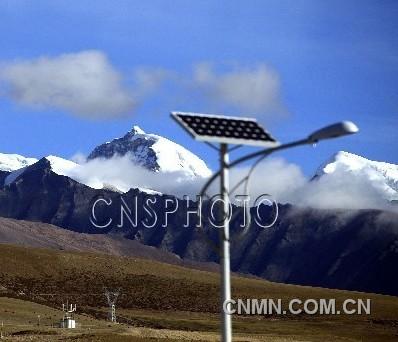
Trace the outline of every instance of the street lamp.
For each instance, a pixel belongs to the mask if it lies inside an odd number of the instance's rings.
[[[357,133],[359,130],[357,126],[352,122],[348,121],[344,121],[339,123],[333,124],[325,127],[312,133],[308,138],[311,142],[315,143],[321,140],[329,139],[351,134]]]
[[[221,303],[222,325],[222,342],[232,342],[232,327],[231,316],[223,310],[224,303],[228,303],[231,299],[230,262],[230,245],[229,222],[227,215],[229,208],[229,169],[248,160],[258,157],[264,158],[274,152],[297,146],[316,143],[322,140],[358,133],[358,127],[353,123],[349,121],[340,122],[323,128],[314,132],[304,139],[285,144],[281,144],[273,138],[269,132],[259,125],[255,119],[206,114],[179,112],[172,112],[171,117],[179,124],[196,140],[205,142],[218,150],[220,159],[220,169],[211,176],[201,190],[200,196],[204,195],[209,187],[217,177],[220,177],[220,193],[223,204],[221,215],[223,219],[223,227],[220,231],[221,255]],[[265,148],[259,151],[245,155],[233,161],[229,162],[228,144],[260,146]],[[215,147],[212,143],[220,143],[220,148]],[[260,162],[258,160],[249,173],[248,178],[254,167]]]

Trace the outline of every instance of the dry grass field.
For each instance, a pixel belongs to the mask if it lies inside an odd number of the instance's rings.
[[[142,259],[78,252],[63,252],[46,249],[27,248],[0,244],[0,322],[4,322],[3,333],[5,340],[26,341],[153,341],[157,340],[170,341],[218,341],[219,279],[218,274]],[[336,298],[338,304],[348,298],[370,298],[372,302],[372,315],[347,315],[331,316],[307,315],[233,316],[234,336],[235,341],[398,341],[398,298],[394,297],[335,290],[279,284],[235,275],[232,282],[234,298],[282,298],[284,303],[293,298],[304,300],[308,298]],[[62,317],[61,304],[66,302],[77,303],[79,327],[73,331],[51,327]],[[118,324],[111,324],[106,321],[106,301],[103,291],[103,287],[120,288],[121,293],[117,306]],[[40,327],[37,323],[40,314]]]

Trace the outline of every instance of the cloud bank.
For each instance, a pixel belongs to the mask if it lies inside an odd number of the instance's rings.
[[[88,118],[105,118],[118,116],[126,114],[134,108],[135,102],[134,98],[122,82],[122,76],[110,63],[105,55],[99,51],[81,51],[83,52],[65,54],[54,57],[42,57],[34,60],[16,61],[3,64],[0,70],[0,79],[6,83],[7,95],[20,104],[37,109],[53,108],[58,109]]]
[[[397,210],[397,208],[391,205],[385,191],[385,185],[381,179],[373,179],[343,170],[338,170],[314,180],[309,180],[303,173],[299,166],[287,162],[283,159],[275,158],[266,161],[259,165],[252,177],[251,182],[250,195],[255,198],[263,193],[272,194],[272,198],[281,203],[288,203],[300,206],[324,209],[378,209]],[[242,168],[232,174],[232,178],[235,182],[247,174],[248,168]]]
[[[128,155],[122,156],[115,156],[109,159],[102,159],[100,158],[87,161],[83,161],[82,156],[78,156],[80,165],[66,175],[93,188],[98,188],[107,187],[111,189],[114,188],[122,192],[126,192],[132,188],[136,188],[168,194],[174,195],[180,197],[186,195],[195,197],[196,193],[204,183],[206,179],[198,177],[194,178],[183,172],[176,172],[178,171],[157,173],[146,169],[134,163]]]
[[[5,96],[17,103],[35,110],[55,109],[89,119],[108,119],[132,114],[147,101],[154,99],[164,108],[180,107],[208,112],[221,111],[228,113],[240,113],[261,118],[286,114],[281,98],[281,81],[276,71],[263,63],[247,66],[236,64],[228,67],[220,65],[216,66],[207,62],[192,65],[190,72],[185,73],[153,66],[132,66],[131,72],[120,72],[111,63],[103,52],[96,50],[88,50],[74,53],[68,53],[50,57],[46,56],[34,59],[0,62],[0,80]]]
[[[264,114],[274,112],[274,114],[281,113],[283,109],[281,98],[281,88],[279,75],[275,71],[265,64],[260,64],[250,68],[239,66],[235,66],[230,70],[223,72],[216,73],[212,65],[208,63],[202,63],[194,66],[193,71],[192,83],[196,87],[211,101],[220,106],[224,105],[252,113]]]
[[[289,203],[298,206],[325,209],[376,209],[397,210],[388,201],[383,190],[383,184],[367,178],[341,171],[330,174],[310,182],[299,167],[280,158],[274,158],[261,163],[251,177],[250,195],[252,200],[263,194],[270,194],[278,203]],[[69,176],[94,188],[113,187],[125,192],[132,188],[149,189],[162,193],[174,195],[181,198],[186,195],[193,199],[198,194],[207,179],[189,177],[182,172],[155,173],[136,165],[127,156],[121,157],[114,157],[110,159],[97,159],[81,163]],[[231,187],[248,174],[248,167],[241,167],[231,172],[230,179]],[[209,191],[210,195],[217,193],[218,186],[216,185]],[[243,195],[243,188],[238,188],[234,195]]]

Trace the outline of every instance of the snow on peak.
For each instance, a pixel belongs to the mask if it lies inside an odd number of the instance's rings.
[[[56,156],[51,155],[44,158],[50,163],[52,171],[59,175],[67,176],[71,176],[72,173],[76,171],[76,169],[79,165],[73,162]],[[12,183],[17,180],[19,176],[20,176],[27,170],[29,166],[35,164],[39,160],[32,158],[26,158],[28,159],[32,159],[35,161],[30,164],[24,166],[13,171],[5,178],[4,185],[8,185]]]
[[[27,158],[23,156],[16,154],[6,154],[0,153],[0,171],[2,171],[11,172],[22,168],[33,164],[38,161],[36,158]]]
[[[340,151],[335,153],[331,158],[318,168],[317,175],[328,174],[334,172],[338,168],[343,168],[349,171],[353,171],[360,170],[366,167],[376,170],[394,178],[398,178],[398,165],[386,163],[386,162],[373,161],[352,153],[344,151]]]
[[[157,172],[180,172],[190,178],[201,177],[208,177],[211,173],[204,161],[188,150],[166,138],[153,134],[147,134],[139,126],[134,126],[132,130],[122,137],[115,139],[110,142],[97,146],[88,157],[88,161],[99,158],[104,159],[110,159],[116,156],[123,156],[128,155],[132,162],[147,169]]]
[[[134,125],[131,131],[129,131],[135,135],[138,134],[145,134],[145,133],[138,125]]]
[[[398,165],[389,163],[369,160],[365,158],[355,154],[343,151],[339,151],[319,167],[314,178],[323,177],[334,174],[355,176],[364,178],[374,185],[382,189],[388,199],[398,199]]]
[[[152,146],[152,150],[155,152],[160,170],[164,172],[169,172],[182,171],[193,177],[208,177],[211,175],[211,171],[207,166],[204,161],[188,150],[172,141],[159,136],[157,142]]]
[[[36,166],[50,168],[56,174],[69,177],[78,182],[93,188],[116,188],[123,192],[127,191],[131,188],[138,188],[142,191],[174,191],[174,186],[186,189],[195,185],[211,175],[211,172],[203,160],[183,147],[166,138],[153,134],[147,134],[139,126],[134,126],[124,136],[98,146],[91,152],[86,161],[80,164],[52,155],[47,156]],[[20,159],[13,167],[6,168],[13,172],[6,177],[4,184],[8,185],[18,180],[21,175],[27,170],[29,165],[38,161],[32,158]],[[0,157],[0,165],[6,165],[5,158]]]
[[[59,157],[52,155],[48,155],[50,156],[44,157],[50,162],[52,171],[53,171],[59,175],[70,176],[71,172],[76,170],[75,169],[80,166],[79,165],[72,161]]]

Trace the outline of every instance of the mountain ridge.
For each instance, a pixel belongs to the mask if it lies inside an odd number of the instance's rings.
[[[318,167],[312,179],[318,179],[335,175],[342,176],[348,176],[359,177],[367,181],[375,187],[379,189],[387,201],[394,201],[398,200],[398,165],[390,163],[375,161],[366,158],[346,151],[339,151],[334,154]]]
[[[294,207],[290,205],[279,205],[279,218],[271,229],[262,229],[255,222],[244,236],[237,237],[239,233],[240,215],[231,224],[231,267],[233,271],[250,274],[277,282],[344,289],[398,295],[398,279],[395,275],[395,269],[398,262],[398,214],[374,210],[325,210]],[[94,189],[79,183],[68,177],[58,175],[49,168],[49,162],[42,161],[28,168],[18,181],[0,189],[0,216],[11,218],[49,223],[81,233],[100,234],[112,234],[169,252],[176,254],[181,258],[201,262],[219,262],[219,256],[213,246],[218,244],[218,230],[205,225],[201,230],[196,229],[196,221],[192,219],[188,227],[183,228],[187,212],[195,208],[195,202],[186,207],[181,199],[177,211],[168,218],[167,230],[163,227],[161,219],[150,230],[141,223],[145,213],[141,210],[136,211],[132,205],[130,209],[139,215],[138,226],[132,227],[125,219],[125,224],[119,227],[121,208],[123,202],[131,205],[135,201],[141,205],[148,198],[156,200],[155,209],[159,217],[164,217],[165,201],[173,196],[150,194],[134,189],[122,194],[103,189]],[[112,219],[112,224],[105,229],[97,228],[90,223],[93,201],[103,197],[113,205],[95,209],[98,218]],[[268,207],[260,207],[260,216],[267,219],[272,213]]]
[[[104,173],[91,175],[90,172],[95,172],[101,169],[111,168],[111,163],[125,167],[136,168],[139,174],[144,176],[143,169],[160,175],[164,174],[173,175],[178,182],[191,181],[208,177],[212,172],[201,159],[183,147],[166,138],[153,134],[146,134],[139,126],[134,127],[122,137],[97,146],[88,157],[87,161],[79,164],[57,156],[51,155],[43,158],[49,161],[51,169],[57,174],[69,177],[92,188],[107,188],[122,192],[128,191],[128,184],[113,184],[115,176]],[[36,158],[28,158],[18,155],[12,155],[0,154],[0,185],[8,185],[16,180],[30,166],[38,162]],[[157,191],[137,184],[136,187],[148,192]],[[127,157],[130,164],[126,163]]]

